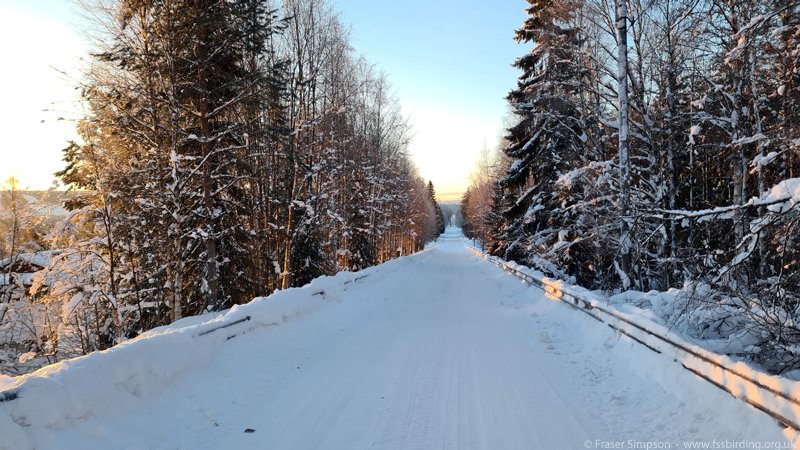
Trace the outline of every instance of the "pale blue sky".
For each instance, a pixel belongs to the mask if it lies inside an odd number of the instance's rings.
[[[424,177],[433,181],[439,194],[462,192],[466,187],[468,174],[485,139],[489,145],[495,145],[506,109],[505,95],[515,84],[518,72],[509,65],[530,49],[513,41],[514,31],[522,25],[528,3],[524,0],[406,0],[402,2],[339,0],[338,4],[346,20],[354,25],[354,47],[385,69],[397,90],[406,113],[410,115],[417,135],[411,149]]]
[[[490,146],[496,142],[506,108],[505,95],[515,84],[517,73],[510,65],[514,59],[528,51],[528,46],[516,44],[512,36],[524,19],[525,0],[406,0],[402,2],[386,2],[378,0],[334,0],[342,14],[343,21],[354,25],[353,47],[387,72],[415,129],[416,135],[411,150],[424,177],[433,181],[439,194],[460,193],[465,189],[468,174],[485,139]],[[0,0],[0,39],[6,43],[0,50],[4,68],[0,72],[0,85],[13,87],[6,104],[0,108],[0,123],[3,140],[0,162],[0,183],[12,173],[21,179],[23,186],[43,188],[49,185],[53,172],[61,168],[60,151],[71,132],[71,123],[56,120],[59,114],[41,112],[53,101],[68,101],[73,92],[68,82],[59,79],[48,65],[70,71],[83,52],[80,35],[70,26],[78,21],[71,11],[73,6],[66,0]]]

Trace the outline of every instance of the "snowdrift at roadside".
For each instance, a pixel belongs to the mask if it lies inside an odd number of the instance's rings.
[[[17,378],[1,377],[0,383],[0,448],[28,448],[28,439],[22,427],[41,427],[64,429],[75,423],[91,417],[117,415],[136,406],[141,400],[157,394],[189,372],[207,365],[228,340],[254,329],[278,325],[322,308],[328,303],[341,301],[341,295],[350,285],[368,277],[379,278],[390,274],[411,261],[412,256],[393,260],[357,273],[343,272],[333,276],[322,277],[303,287],[279,291],[268,297],[257,298],[248,304],[236,306],[226,313],[198,324],[198,317],[189,317],[168,326],[152,330],[139,337],[108,350],[61,362]]]

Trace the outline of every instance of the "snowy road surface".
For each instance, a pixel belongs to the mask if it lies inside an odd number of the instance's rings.
[[[228,341],[206,366],[189,372],[156,395],[119,408],[115,413],[79,420],[64,429],[26,430],[40,448],[225,449],[568,449],[601,448],[610,442],[627,449],[638,443],[660,444],[662,448],[685,448],[685,442],[724,441],[776,442],[783,439],[781,429],[769,418],[615,333],[604,325],[568,308],[468,252],[458,231],[450,229],[434,248],[387,268],[377,268],[369,278],[353,283],[340,300],[291,322],[260,329]]]

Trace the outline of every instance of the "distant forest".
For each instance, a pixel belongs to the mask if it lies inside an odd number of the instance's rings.
[[[352,50],[349,30],[329,0],[88,0],[81,3],[93,48],[79,86],[86,114],[76,126],[81,139],[63,150],[65,169],[55,175],[74,191],[63,198],[62,220],[46,222],[42,201],[10,184],[2,193],[2,273],[0,297],[0,372],[21,373],[58,360],[106,348],[182,317],[223,310],[282,289],[304,285],[314,278],[342,271],[357,271],[418,250],[444,230],[444,220],[432,185],[422,179],[407,152],[412,133],[385,74]]]
[[[461,201],[465,235],[477,238],[489,253],[532,267],[552,276],[612,295],[625,291],[682,290],[683,304],[667,322],[690,321],[697,338],[741,339],[749,343],[745,355],[779,373],[800,368],[800,139],[800,2],[783,0],[555,0],[528,0],[527,18],[516,32],[516,41],[532,46],[530,52],[512,63],[520,72],[519,82],[509,93],[508,131],[497,152],[485,149],[472,174],[470,188]]]

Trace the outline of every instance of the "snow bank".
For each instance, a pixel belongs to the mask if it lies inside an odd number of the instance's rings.
[[[1,374],[0,375],[0,391],[4,390],[13,385],[14,383],[14,378]]]
[[[504,261],[470,248],[476,254],[492,262],[513,274],[542,288],[549,297],[563,301],[574,306],[613,328],[618,332],[683,365],[687,370],[725,390],[735,397],[757,408],[800,432],[800,382],[783,377],[770,375],[731,357],[714,353],[668,327],[655,311],[670,307],[678,293],[675,289],[665,293],[654,292],[644,293],[627,292],[619,295],[629,300],[633,297],[649,301],[654,309],[640,309],[629,304],[617,305],[611,303],[594,292],[578,286],[569,285],[561,280],[550,279],[521,265]]]
[[[330,277],[322,277],[303,287],[280,291],[268,297],[258,298],[245,305],[240,305],[212,319],[197,323],[198,318],[187,318],[168,326],[152,330],[137,338],[110,349],[45,367],[31,374],[13,378],[0,375],[0,449],[30,448],[30,442],[24,430],[29,427],[42,427],[60,430],[92,417],[117,416],[141,404],[142,400],[154,396],[191,371],[206,366],[230,339],[254,329],[278,325],[322,308],[327,304],[341,301],[342,292],[367,277],[381,279],[409,263],[414,256],[397,259],[357,273],[344,272]]]
[[[728,356],[715,353],[695,343],[691,342],[684,336],[661,324],[656,323],[651,317],[623,312],[603,300],[591,299],[590,303],[595,309],[600,311],[604,321],[628,336],[680,363],[688,370],[727,391],[735,397],[759,409],[800,432],[800,383],[783,377],[770,375],[742,362]]]

